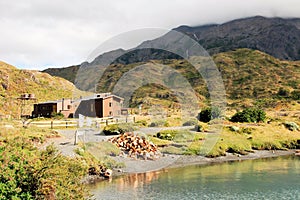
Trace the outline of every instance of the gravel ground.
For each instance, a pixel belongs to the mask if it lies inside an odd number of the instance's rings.
[[[146,160],[123,157],[117,156],[112,158],[119,162],[125,163],[126,167],[121,170],[121,174],[126,173],[141,173],[151,171],[155,171],[166,168],[175,167],[181,167],[189,165],[201,165],[215,163],[253,159],[281,156],[294,154],[295,151],[291,150],[287,151],[267,151],[263,150],[261,151],[254,151],[254,153],[250,153],[247,155],[238,155],[227,153],[227,155],[225,156],[214,158],[207,158],[203,156],[198,156],[166,155],[168,154],[162,156],[156,160]],[[53,138],[48,141],[45,146],[52,143],[61,151],[63,155],[74,157],[75,155],[74,151],[77,147],[77,145],[74,145],[75,137],[75,130],[59,130],[58,132],[63,136],[59,138]],[[85,142],[98,142],[107,140],[114,136],[108,136],[100,135],[100,131],[90,130],[86,130]],[[152,134],[162,129],[160,128],[143,128],[137,132],[142,132],[146,134]],[[191,127],[173,127],[170,129],[176,129],[189,128]],[[83,137],[79,136],[79,141],[83,141]]]

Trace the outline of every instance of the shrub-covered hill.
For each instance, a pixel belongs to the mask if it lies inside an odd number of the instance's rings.
[[[24,93],[29,93],[34,94],[38,102],[53,100],[64,98],[71,98],[75,87],[72,83],[62,78],[58,77],[54,77],[48,74],[37,71],[29,70],[21,70],[4,62],[0,62],[0,115],[12,115],[12,117],[19,117],[21,112],[20,108],[21,102],[17,99],[20,95]],[[27,101],[23,114],[30,114],[33,107],[32,105],[33,101]]]
[[[232,100],[251,99],[255,101],[258,99],[277,99],[278,97],[283,98],[289,98],[293,92],[300,90],[300,61],[282,61],[257,50],[243,49],[238,49],[238,50],[221,53],[213,56],[213,59],[220,71],[225,85],[227,99]],[[200,100],[210,96],[209,95],[206,86],[200,74],[188,63],[182,60],[163,60],[161,61],[155,61],[155,62],[170,66],[182,74],[199,94]],[[117,80],[121,78],[123,74],[141,63],[127,65],[117,64],[110,65],[103,75],[103,79],[101,79],[98,85],[98,89],[101,91],[112,91]],[[136,91],[132,99],[132,105],[136,105],[142,102],[146,98],[155,101],[154,99],[160,99],[164,101],[167,99],[174,101],[174,95],[170,94],[170,91],[154,84],[143,87]]]
[[[230,101],[242,100],[246,98],[255,101],[259,99],[277,99],[278,94],[280,98],[286,98],[300,90],[300,61],[286,61],[280,60],[258,50],[242,49],[236,50],[217,54],[212,57],[215,63],[221,72],[226,90],[227,98]],[[171,59],[173,60],[160,60],[150,61],[160,64],[168,65],[179,72],[187,79],[198,94],[199,98],[203,100],[209,96],[205,83],[198,72],[190,64],[183,60]],[[142,102],[155,103],[159,100],[166,106],[172,106],[176,97],[167,89],[161,86],[155,84],[151,84],[143,87],[137,90],[131,100],[132,106],[136,106]],[[100,92],[105,92],[112,91],[118,80],[128,71],[145,63],[135,63],[127,65],[121,64],[113,64],[108,67],[99,81],[97,89]],[[90,90],[95,90],[94,84]],[[63,74],[64,68],[62,68],[62,73],[58,74]]]

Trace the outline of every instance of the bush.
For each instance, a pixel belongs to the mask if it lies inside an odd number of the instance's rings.
[[[169,125],[167,121],[163,120],[156,120],[158,121],[150,122],[152,123],[148,126],[151,127],[168,127]]]
[[[147,121],[145,120],[141,120],[134,122],[138,125],[143,126],[147,126]]]
[[[191,119],[187,121],[182,124],[184,126],[193,126],[197,125],[198,122],[197,119]]]
[[[106,135],[116,135],[121,134],[127,132],[131,132],[135,130],[133,126],[131,125],[133,124],[124,123],[120,123],[122,124],[116,124],[108,125],[104,127],[103,132]]]
[[[156,134],[156,137],[160,139],[173,141],[178,142],[184,142],[194,140],[195,136],[196,135],[187,130],[162,130]]]
[[[204,130],[204,129],[200,123],[199,122],[196,126],[195,124],[194,130],[197,132],[203,132]]]
[[[87,192],[84,185],[82,185],[80,181],[87,172],[87,168],[79,159],[72,159],[59,154],[53,146],[48,146],[46,150],[40,151],[34,147],[32,142],[28,138],[20,137],[16,137],[11,139],[7,139],[0,141],[1,145],[0,150],[0,181],[0,199],[79,199],[83,199],[87,197]]]
[[[198,116],[198,120],[206,123],[213,119],[220,118],[221,116],[221,110],[217,107],[210,107],[208,108],[207,108],[201,111]]]
[[[295,91],[291,92],[291,98],[294,100],[300,100],[300,90],[293,90]]]
[[[58,113],[54,112],[52,113],[51,114],[51,118],[58,119],[63,119],[64,117],[65,116],[61,113]]]
[[[230,120],[230,121],[235,122],[264,122],[266,118],[266,113],[262,110],[261,109],[247,108],[240,112],[238,112],[234,115],[232,117]]]
[[[281,88],[280,88],[277,94],[279,96],[284,97],[288,97],[289,95],[289,91],[287,89]]]

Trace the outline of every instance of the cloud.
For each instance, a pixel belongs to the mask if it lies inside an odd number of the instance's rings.
[[[208,1],[200,0],[123,0],[111,0],[113,1],[93,0],[84,1],[78,0],[67,0],[63,1],[59,0],[46,1],[42,0],[12,1],[0,0],[0,24],[1,28],[0,39],[0,59],[21,68],[27,68],[42,69],[46,67],[56,67],[67,66],[80,63],[86,60],[89,54],[100,44],[111,37],[127,31],[141,28],[158,27],[169,29],[185,24],[190,26],[211,23],[222,23],[233,19],[257,15],[285,17],[300,17],[300,3],[296,0],[285,0],[283,4],[281,0],[246,0],[242,1],[238,0],[212,0]]]

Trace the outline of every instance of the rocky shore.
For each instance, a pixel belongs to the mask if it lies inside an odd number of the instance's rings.
[[[242,155],[229,153],[225,156],[218,157],[214,158],[209,158],[202,156],[177,155],[166,154],[156,160],[138,160],[126,157],[122,157],[118,156],[114,157],[115,160],[119,162],[124,162],[126,167],[121,169],[113,169],[113,177],[125,174],[139,173],[143,173],[151,171],[156,171],[169,168],[176,168],[183,167],[191,165],[207,165],[211,164],[227,162],[240,161],[252,159],[269,158],[274,157],[291,155],[295,154],[295,150],[285,150],[287,151],[279,150],[257,150],[247,155]]]

